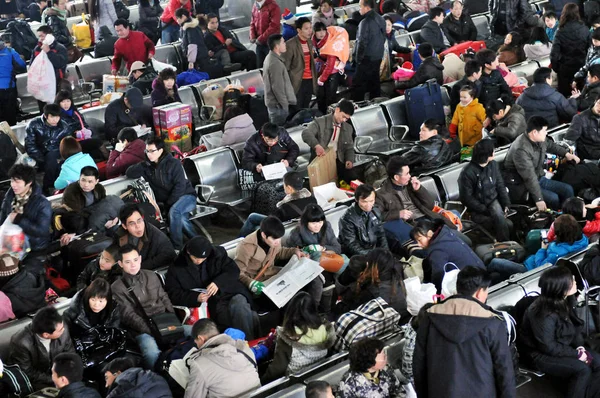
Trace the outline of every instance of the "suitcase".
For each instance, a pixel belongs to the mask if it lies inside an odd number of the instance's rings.
[[[514,241],[507,241],[505,242],[496,242],[498,243],[480,245],[476,247],[475,252],[482,261],[487,265],[495,258],[501,258],[520,263],[525,259],[525,249],[518,243]]]
[[[534,255],[541,247],[541,243],[545,236],[547,236],[548,229],[533,229],[528,232],[526,238],[525,242],[525,246],[526,256]]]
[[[264,97],[260,95],[255,95],[243,94],[241,98],[241,102],[242,106],[246,111],[252,119],[256,128],[260,130],[265,123],[269,121],[269,117],[268,112],[266,106],[264,102]]]
[[[285,194],[282,180],[268,180],[257,183],[253,191],[253,212],[265,215],[273,214],[277,208],[276,204],[284,198],[286,194]]]
[[[441,125],[445,125],[445,117],[442,100],[441,89],[434,79],[430,79],[425,83],[405,91],[406,107],[407,116],[409,127],[409,139],[418,140],[421,124],[427,119],[433,118],[438,121]]]
[[[79,264],[84,265],[93,259],[105,249],[113,243],[112,239],[103,234],[93,232],[89,232],[83,234],[69,243],[68,247],[69,261],[71,266]]]

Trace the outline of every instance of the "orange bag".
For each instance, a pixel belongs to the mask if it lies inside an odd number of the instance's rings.
[[[320,265],[324,270],[329,272],[336,273],[341,269],[344,263],[344,258],[340,255],[330,251],[325,251],[321,253]]]
[[[442,208],[434,204],[434,209],[433,207],[432,211],[441,215],[449,220],[456,226],[458,231],[462,231],[463,227],[462,222],[459,216],[458,216],[451,211]]]

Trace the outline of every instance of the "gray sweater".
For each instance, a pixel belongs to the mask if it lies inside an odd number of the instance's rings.
[[[265,59],[263,67],[263,77],[265,89],[265,105],[269,108],[275,108],[279,106],[287,111],[290,105],[296,105],[296,98],[289,75],[282,57],[271,51]]]

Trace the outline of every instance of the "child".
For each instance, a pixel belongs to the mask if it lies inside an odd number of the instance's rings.
[[[115,265],[117,264],[118,246],[114,244],[103,250],[97,258],[88,263],[78,277],[76,282],[78,291],[86,288],[94,280],[98,278],[104,278],[111,284],[122,276],[121,268]]]
[[[331,386],[328,382],[320,380],[312,381],[307,385],[305,392],[305,398],[334,398]]]
[[[283,21],[282,26],[283,27],[282,34],[285,41],[287,41],[297,35],[297,31],[295,27],[295,23],[296,19],[295,15],[287,8],[285,8],[282,17]]]
[[[482,129],[486,120],[486,111],[482,104],[480,104],[475,94],[475,89],[470,85],[465,85],[460,90],[460,102],[455,111],[449,129],[451,137],[455,139],[457,131],[461,146],[472,146],[482,138]]]
[[[497,99],[504,95],[512,97],[512,92],[501,73],[498,69],[499,63],[497,54],[493,51],[489,49],[483,49],[477,52],[476,59],[481,65],[483,70],[480,79],[482,84],[481,93],[479,97],[479,103],[486,104]]]
[[[574,78],[576,81],[579,80],[585,79],[587,75],[587,72],[591,65],[600,63],[600,28],[594,30],[592,34],[592,44],[589,48],[586,57],[584,66],[575,74]]]
[[[583,232],[587,237],[591,237],[592,235],[600,233],[600,211],[595,213],[593,221],[586,220],[588,206],[587,208],[584,201],[581,198],[573,197],[565,201],[562,207],[562,213],[572,215],[581,226],[584,221]],[[547,238],[549,242],[553,242],[556,238],[553,222],[548,232]]]
[[[557,19],[556,13],[553,11],[547,11],[544,15],[545,30],[549,40],[553,43],[555,35],[558,28]]]

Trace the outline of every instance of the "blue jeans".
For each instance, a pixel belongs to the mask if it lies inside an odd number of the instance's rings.
[[[142,355],[142,361],[144,368],[152,370],[157,360],[161,353],[161,351],[156,342],[155,338],[148,334],[144,333],[136,336],[136,341],[138,345]],[[188,325],[183,325],[184,335],[188,337],[191,336],[192,326]]]
[[[512,261],[505,259],[498,258],[494,258],[487,266],[487,270],[492,274],[493,283],[497,283],[508,279],[511,275],[519,273],[523,273],[527,272],[527,268],[522,264],[516,263]]]
[[[179,36],[180,28],[177,24],[170,24],[168,25],[163,25],[162,30],[161,40],[161,44],[165,44],[175,42],[179,40]]]
[[[178,201],[173,204],[169,211],[169,222],[171,239],[176,250],[181,250],[183,246],[183,231],[185,230],[186,234],[190,237],[196,236],[197,234],[189,218],[188,213],[196,209],[196,197],[193,195],[185,195],[180,197]]]
[[[561,205],[565,200],[574,196],[574,192],[572,186],[568,184],[558,181],[550,180],[545,177],[541,177],[539,181],[540,186],[542,190],[542,194],[543,198],[546,203],[547,207],[556,210],[560,209]]]
[[[268,216],[262,214],[256,213],[251,213],[248,217],[241,229],[238,237],[245,237],[255,231],[260,227],[260,223]]]

